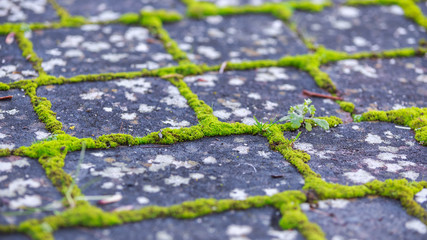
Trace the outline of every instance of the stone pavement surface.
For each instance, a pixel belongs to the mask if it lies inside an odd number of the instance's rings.
[[[184,0],[83,1],[79,0],[0,0],[0,239],[146,239],[159,240],[182,239],[263,239],[288,240],[311,239],[427,239],[427,2],[423,0],[212,0],[206,1]],[[315,115],[324,121],[305,115],[300,125],[295,125],[297,115],[291,115],[291,122],[277,122],[293,105],[295,109],[309,97],[316,109]]]

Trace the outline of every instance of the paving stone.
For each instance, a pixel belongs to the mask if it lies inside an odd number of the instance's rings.
[[[29,98],[23,91],[17,90],[11,90],[9,91],[1,92],[1,96],[9,95],[13,97],[12,100],[0,101],[0,149],[19,147],[25,145],[31,145],[33,142],[47,138],[50,134],[45,129],[45,125],[39,121],[37,116],[33,109]]]
[[[61,196],[46,177],[44,171],[37,160],[14,156],[9,157],[0,157],[0,209],[2,213],[0,216],[0,224],[18,224],[26,219],[41,218],[53,212],[51,211],[26,212],[24,208],[35,208],[46,207],[49,203],[51,206],[50,210],[60,210],[61,206]],[[6,213],[14,214],[16,215],[10,215]]]
[[[0,82],[4,83],[8,83],[24,79],[34,78],[39,75],[34,71],[32,66],[30,62],[26,61],[26,59],[22,56],[22,52],[19,48],[17,42],[15,41],[10,44],[6,44],[6,36],[0,36]]]
[[[342,239],[376,239],[380,240],[385,239],[399,239],[406,240],[425,239],[427,231],[426,226],[418,219],[407,214],[398,201],[384,198],[365,198],[361,199],[355,199],[347,200],[343,199],[320,201],[318,209],[311,209],[305,202],[301,206],[311,222],[317,223],[323,230],[326,234],[327,239],[339,240]]]
[[[295,148],[305,151],[311,155],[311,159],[308,163],[312,170],[319,173],[325,181],[347,185],[362,184],[377,179],[381,181],[388,179],[398,179],[405,178],[411,181],[420,181],[426,178],[427,174],[427,166],[424,160],[427,155],[427,149],[415,141],[413,131],[407,128],[388,123],[371,123],[366,122],[341,125],[326,132],[318,128],[315,129],[311,132],[303,132],[298,140],[294,145]],[[294,133],[284,133],[288,138],[296,134]]]
[[[286,190],[302,189],[304,181],[295,168],[286,161],[281,154],[271,151],[265,138],[258,136],[236,136],[234,137],[208,138],[195,141],[175,144],[169,147],[159,148],[155,146],[124,147],[99,151],[87,151],[78,178],[79,185],[92,182],[90,186],[83,190],[84,195],[121,195],[124,199],[115,203],[101,206],[105,209],[110,210],[117,208],[130,205],[136,208],[147,205],[170,205],[200,198],[232,199],[241,200],[249,196],[260,195],[270,195]],[[67,154],[64,170],[69,173],[75,170],[79,157],[79,151]]]
[[[142,69],[153,69],[174,64],[172,56],[166,53],[161,42],[153,38],[146,28],[140,27],[130,27],[119,25],[109,25],[105,26],[97,25],[85,25],[80,28],[47,29],[34,32],[32,40],[34,43],[34,48],[39,57],[44,59],[42,66],[47,73],[56,76],[61,76],[69,77],[81,74],[89,74],[113,72],[119,72],[138,71]]]
[[[59,18],[53,8],[48,2],[47,0],[0,0],[0,23],[11,22],[46,22],[59,21]]]
[[[422,2],[418,3],[418,5],[422,11],[425,17],[426,15],[427,17],[427,2]]]
[[[80,137],[96,137],[104,134],[119,133],[131,134],[134,136],[143,136],[151,132],[159,130],[166,127],[173,128],[186,127],[198,124],[194,111],[187,105],[187,101],[179,93],[178,89],[168,82],[162,79],[156,78],[140,78],[131,80],[125,79],[120,79],[109,82],[90,82],[56,86],[49,86],[38,88],[38,95],[45,97],[52,102],[52,110],[57,113],[57,117],[64,125],[64,130],[69,134]]]
[[[96,1],[76,0],[58,0],[59,4],[64,7],[73,15],[80,15],[86,17],[91,21],[109,21],[118,19],[122,14],[132,12],[138,12],[141,10],[164,9],[170,11],[177,11],[184,14],[186,9],[184,4],[178,0],[142,0],[138,1],[128,0],[117,1],[111,0]]]
[[[8,234],[0,233],[0,236],[2,240],[26,240],[30,239],[30,238],[22,234]]]
[[[424,29],[412,21],[407,19],[403,15],[403,10],[398,6],[370,6],[360,7],[340,6],[332,8],[327,8],[323,11],[319,13],[302,12],[298,11],[294,14],[293,19],[297,24],[299,29],[305,37],[313,39],[317,43],[325,46],[331,49],[349,52],[371,51],[375,51],[408,47],[417,47],[420,39],[427,38],[427,35]]]
[[[427,107],[427,57],[421,58],[412,58],[368,60],[346,60],[323,67],[322,69],[327,72],[339,90],[343,95],[344,99],[354,103],[356,107],[356,112],[361,113],[370,110],[389,110],[410,107]]]
[[[207,2],[210,2],[215,4],[216,6],[220,7],[233,6],[252,5],[261,5],[265,3],[277,3],[284,2],[281,0],[207,0]]]
[[[280,218],[275,218],[276,210],[269,208],[263,208],[259,209],[251,209],[243,211],[231,211],[219,214],[205,216],[196,219],[182,220],[168,218],[162,219],[148,220],[136,223],[127,224],[110,228],[102,229],[88,229],[84,228],[74,229],[63,229],[55,233],[55,238],[64,240],[71,239],[79,240],[94,239],[115,239],[119,240],[124,239],[128,240],[141,239],[142,233],[144,239],[148,240],[171,239],[180,240],[203,239],[242,239],[265,240],[269,239],[274,240],[282,239],[291,240],[297,240],[304,239],[297,231],[293,230],[284,231],[280,229],[277,223]]]
[[[182,50],[187,52],[190,59],[198,64],[202,63],[211,64],[220,64],[225,61],[239,62],[245,60],[270,59],[279,59],[286,55],[294,55],[307,53],[307,49],[291,30],[289,30],[283,22],[268,15],[239,15],[226,17],[218,16],[210,16],[203,20],[195,20],[185,19],[177,23],[163,25],[170,35],[177,42]]]
[[[198,95],[200,99],[204,101],[214,109],[214,115],[222,121],[234,122],[238,121],[248,124],[255,124],[253,116],[260,120],[267,121],[276,117],[280,118],[288,113],[289,107],[298,104],[302,104],[307,97],[302,94],[302,90],[307,90],[322,93],[322,91],[308,74],[291,68],[277,68],[273,67],[247,71],[232,71],[221,74],[212,72],[199,76],[192,76],[184,78],[194,93]],[[337,115],[345,116],[346,114],[338,108],[340,107],[331,100],[324,100],[317,98],[312,98],[313,102],[317,109],[316,116]]]

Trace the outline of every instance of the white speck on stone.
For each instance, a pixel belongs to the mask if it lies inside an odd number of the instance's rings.
[[[4,181],[9,177],[6,175],[2,175],[4,176],[0,176],[0,182]]]
[[[286,84],[282,84],[284,85],[280,85],[278,86],[279,90],[288,91],[292,91],[296,90],[296,87],[294,85]]]
[[[85,55],[84,54],[82,51],[76,49],[73,49],[66,51],[64,55],[67,58],[73,58],[75,57],[80,58],[84,58]]]
[[[396,154],[388,152],[384,152],[379,154],[378,154],[377,158],[383,160],[387,161],[391,161],[395,159],[396,158],[406,159],[406,155],[402,154]]]
[[[232,149],[239,152],[239,154],[247,154],[249,153],[249,149],[251,149],[247,146],[239,146],[235,148]]]
[[[90,92],[82,94],[80,94],[80,97],[84,100],[90,100],[101,99],[101,98],[104,94],[104,93],[99,91],[96,89],[92,89]]]
[[[171,125],[173,127],[169,127],[172,129],[176,129],[184,127],[190,126],[190,123],[188,121],[184,120],[180,122],[174,121],[176,120],[169,119],[165,121],[162,121],[162,123]]]
[[[12,165],[20,168],[27,167],[31,166],[30,165],[28,161],[26,160],[28,159],[23,158],[22,159],[16,160],[12,162]]]
[[[215,116],[221,119],[225,120],[229,119],[232,113],[228,112],[225,110],[218,110],[213,112],[214,116]]]
[[[171,175],[170,177],[165,179],[165,184],[175,186],[173,187],[177,187],[181,185],[188,185],[190,180],[190,178],[180,177],[182,176],[176,175]]]
[[[172,236],[165,231],[160,231],[156,233],[156,240],[173,240],[173,236]]]
[[[162,101],[159,102],[165,103],[168,105],[174,106],[180,108],[188,108],[187,101],[180,93],[178,89],[176,87],[172,86],[168,86],[168,88],[167,93],[168,91],[168,96],[160,100]]]
[[[137,99],[134,93],[130,93],[126,91],[125,94],[125,98],[130,101],[137,101]]]
[[[219,79],[218,78],[216,75],[210,74],[204,74],[206,75],[194,76],[189,76],[184,78],[184,81],[190,83],[196,82],[196,85],[203,87],[213,87],[215,86],[215,82]]]
[[[102,109],[106,112],[112,112],[112,108],[110,107],[105,107]]]
[[[204,174],[198,173],[190,173],[189,175],[191,179],[199,180],[200,179],[204,178]]]
[[[210,24],[211,24],[215,25],[220,23],[221,21],[222,23],[223,17],[221,16],[208,16],[205,20]]]
[[[221,57],[221,53],[215,50],[213,47],[209,46],[200,46],[197,48],[197,52],[202,55],[208,58],[213,60],[218,59]]]
[[[100,25],[94,24],[86,24],[88,25],[83,25],[81,28],[82,31],[96,31],[100,30]]]
[[[265,195],[271,196],[278,193],[279,191],[276,189],[269,188],[267,189],[263,189],[263,191],[267,194]]]
[[[132,91],[136,93],[145,94],[151,87],[151,83],[144,80],[146,79],[143,78],[138,78],[140,79],[129,80],[125,80],[125,79],[115,82],[114,83],[118,86],[128,88]]]
[[[111,48],[110,44],[106,42],[91,42],[87,41],[89,42],[84,42],[82,43],[82,47],[91,52],[99,52],[105,50],[107,50]]]
[[[399,148],[390,146],[380,146],[377,148],[381,151],[387,152],[396,153],[399,151]]]
[[[360,15],[360,11],[357,8],[353,7],[346,6],[342,6],[338,8],[338,12],[342,17],[351,18],[355,18],[359,16]]]
[[[350,29],[352,28],[352,24],[350,22],[341,20],[336,20],[331,22],[333,28],[335,28],[341,30],[345,30]]]
[[[384,167],[386,165],[383,162],[376,160],[368,158],[366,159],[364,159],[363,162],[368,165],[368,168],[373,169]]]
[[[41,131],[37,131],[36,133],[35,131],[36,137],[36,139],[39,140],[47,138],[49,135],[50,137],[50,133],[45,132]]]
[[[228,83],[230,85],[236,86],[240,86],[244,84],[244,81],[242,79],[238,78],[233,78],[229,80]]]
[[[55,48],[54,49],[48,50],[47,49],[46,53],[53,56],[59,56],[63,53],[62,52],[58,50],[60,49]]]
[[[148,204],[150,202],[148,198],[144,197],[138,197],[137,200],[138,203],[142,205]]]
[[[390,13],[397,15],[403,15],[404,13],[403,9],[399,6],[395,5],[391,5],[393,6],[389,7]]]
[[[165,170],[166,168],[167,167],[171,165],[175,165],[177,169],[181,167],[188,168],[192,168],[194,165],[187,161],[177,161],[173,156],[169,155],[157,155],[155,159],[151,159],[147,161],[152,165],[149,167],[149,171],[153,172],[157,172],[160,170]]]
[[[298,232],[294,230],[278,231],[273,229],[269,229],[268,234],[269,236],[274,237],[271,239],[276,240],[294,240],[297,238],[298,234]]]
[[[105,154],[102,152],[93,152],[95,153],[91,153],[91,155],[98,157],[103,157]]]
[[[417,173],[413,171],[406,171],[408,172],[403,172],[399,174],[405,178],[407,178],[414,181],[419,177],[419,173]]]
[[[427,232],[427,228],[425,224],[419,220],[417,219],[415,219],[405,223],[405,227],[408,229],[415,231],[421,234],[426,234]]]
[[[112,11],[110,10],[103,11],[103,12],[97,16],[93,16],[88,19],[93,22],[106,21],[112,21],[118,19],[120,16],[120,14]]]
[[[244,189],[236,189],[238,188],[234,189],[229,193],[231,194],[229,194],[232,199],[237,200],[245,200],[248,196]]]
[[[146,104],[140,104],[138,111],[141,113],[148,113],[152,112],[155,108],[155,106],[150,106]]]
[[[143,187],[143,191],[151,193],[156,193],[160,191],[160,187],[159,186],[145,185]]]
[[[139,43],[135,48],[135,51],[140,52],[148,52],[149,48],[148,48],[147,44],[143,43]]]
[[[226,232],[228,236],[244,236],[250,234],[252,231],[252,227],[247,225],[233,225],[235,224],[228,226]]]
[[[379,144],[383,142],[383,141],[380,136],[368,133],[367,138],[366,136],[365,141],[369,143],[370,144]]]
[[[261,99],[261,98],[260,94],[256,93],[249,93],[248,96],[248,98],[256,99],[257,100]]]
[[[412,162],[406,161],[398,161],[398,164],[403,167],[410,166],[416,166],[416,164]]]
[[[14,144],[0,144],[0,149],[12,149],[16,146]]]
[[[118,62],[128,57],[128,54],[125,53],[121,54],[107,53],[109,54],[105,54],[101,55],[101,58],[107,61],[112,62]]]
[[[258,153],[258,155],[264,158],[269,158],[271,154],[271,152],[260,151],[256,152]]]
[[[262,104],[266,111],[267,110],[274,110],[278,105],[279,104],[270,101],[266,101],[266,102]]]
[[[67,35],[65,39],[59,46],[63,48],[75,48],[79,46],[81,42],[85,41],[84,40],[84,37],[79,35]]]
[[[37,195],[27,195],[22,198],[19,198],[14,200],[9,203],[9,207],[12,209],[16,209],[24,207],[37,207],[41,205],[42,203],[41,197]]]
[[[136,113],[124,113],[122,114],[121,115],[121,119],[126,120],[135,120],[136,116]]]
[[[42,67],[45,71],[49,71],[53,70],[55,66],[65,66],[66,64],[67,63],[63,60],[58,58],[54,58],[50,60],[42,63]]]
[[[360,183],[362,184],[366,183],[375,179],[371,174],[361,169],[357,170],[359,171],[353,172],[349,172],[342,174],[346,177],[352,181],[356,183]]]
[[[234,115],[238,117],[245,117],[253,113],[249,110],[244,108],[237,108],[239,109],[234,109],[233,112]]]
[[[242,123],[248,125],[255,125],[256,121],[252,118],[248,117],[246,117],[242,119]]]
[[[427,75],[419,75],[418,77],[417,75],[416,81],[423,82],[423,83],[427,83]]]
[[[327,204],[329,205],[333,208],[337,208],[342,209],[346,208],[346,207],[350,202],[349,200],[343,199],[335,199],[331,200],[327,200]]]
[[[206,157],[204,160],[203,158],[203,163],[206,164],[216,164],[217,162],[218,161],[214,158],[215,157],[210,156]]]
[[[365,38],[358,36],[357,36],[353,38],[353,42],[356,46],[361,47],[362,47],[366,46],[370,44]]]
[[[0,197],[14,197],[18,195],[24,195],[27,190],[27,187],[34,188],[38,188],[40,187],[40,183],[31,179],[27,179],[25,180],[21,178],[18,178],[9,183],[8,188],[0,189]]]
[[[8,136],[10,136],[2,133],[0,133],[0,139],[3,139],[7,137]]]
[[[423,189],[415,195],[415,199],[417,202],[421,204],[422,203],[426,202],[427,200],[427,188],[425,188]]]
[[[0,162],[0,172],[10,172],[12,169],[12,163],[8,162]]]
[[[146,40],[149,36],[149,32],[147,29],[139,27],[132,27],[128,29],[125,34],[125,39],[129,41],[135,40],[140,41]]]
[[[387,167],[386,171],[391,172],[396,172],[402,169],[402,167],[398,164],[385,164],[386,168]]]
[[[289,79],[289,76],[286,74],[284,69],[282,68],[270,67],[272,68],[267,68],[259,69],[255,77],[255,81],[262,82],[273,82],[277,80],[284,80]]]
[[[112,189],[114,187],[114,183],[112,182],[106,182],[102,184],[101,187],[103,189]]]

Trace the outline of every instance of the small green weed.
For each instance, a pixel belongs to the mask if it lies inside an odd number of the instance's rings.
[[[311,99],[305,99],[303,104],[299,104],[294,106],[291,106],[287,116],[282,117],[279,121],[280,122],[284,122],[288,121],[292,123],[291,124],[292,128],[299,129],[303,124],[307,131],[311,131],[312,129],[312,123],[306,120],[310,120],[320,127],[326,130],[330,129],[329,128],[329,125],[327,121],[322,119],[316,118],[314,117],[316,110],[316,108],[312,105],[310,106],[311,102],[312,103]],[[306,117],[307,114],[311,115],[309,116],[311,117]]]
[[[254,115],[253,117],[256,123],[255,124],[256,127],[258,128],[259,132],[270,132],[270,128],[274,125],[278,123],[278,121],[275,121],[275,118],[269,121],[270,122],[263,123],[257,120],[257,119]]]

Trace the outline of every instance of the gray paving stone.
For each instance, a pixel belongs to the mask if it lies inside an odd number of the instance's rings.
[[[32,39],[36,53],[44,60],[42,66],[47,73],[56,76],[61,76],[69,77],[82,74],[90,74],[114,72],[121,72],[138,71],[142,69],[153,69],[174,64],[172,56],[166,53],[161,42],[153,38],[146,28],[140,27],[131,27],[120,25],[86,25],[79,28],[48,29],[34,32]]]
[[[427,155],[427,149],[415,141],[413,131],[404,127],[398,126],[388,123],[371,123],[366,122],[341,125],[326,132],[317,127],[311,132],[303,132],[298,140],[294,145],[295,148],[305,151],[312,157],[308,163],[312,170],[320,174],[326,181],[335,183],[352,185],[365,183],[377,179],[381,181],[388,179],[398,179],[405,178],[411,181],[420,181],[427,178],[427,166],[424,160]],[[289,138],[296,134],[286,132],[285,136]]]
[[[16,39],[10,44],[6,44],[6,36],[0,36],[0,82],[4,83],[8,83],[24,79],[34,78],[39,75],[33,69],[31,63],[26,60],[22,55],[22,51],[19,48]]]
[[[220,64],[225,61],[239,62],[245,60],[270,59],[278,59],[286,55],[294,55],[306,53],[307,49],[294,33],[285,26],[283,22],[268,15],[238,15],[229,17],[215,16],[210,16],[203,20],[195,20],[185,19],[177,23],[163,25],[170,35],[177,42],[182,50],[188,53],[188,57],[193,61],[199,64],[204,63],[211,65],[216,64]]]
[[[148,240],[170,239],[181,240],[204,239],[241,239],[264,240],[276,240],[280,239],[293,240],[305,239],[299,233],[294,230],[285,231],[280,229],[275,218],[276,210],[269,208],[263,208],[261,209],[251,209],[243,211],[232,211],[214,215],[210,215],[190,220],[180,220],[168,218],[163,219],[149,220],[103,229],[88,229],[84,228],[74,229],[63,229],[55,233],[56,239],[66,240],[71,239],[79,240],[94,239],[101,239],[134,240],[142,238]]]
[[[30,145],[34,142],[45,138],[49,136],[49,134],[45,129],[45,125],[39,121],[37,116],[32,107],[29,97],[21,90],[11,90],[9,91],[1,92],[1,96],[9,95],[13,97],[11,100],[1,101],[0,104],[0,149],[8,148],[10,149],[26,145]]]
[[[317,223],[323,229],[328,239],[338,240],[343,239],[376,239],[380,240],[385,239],[399,239],[406,240],[425,239],[427,231],[426,226],[418,219],[407,214],[398,201],[384,198],[365,198],[361,199],[355,199],[345,200],[339,199],[335,200],[319,201],[319,209],[311,209],[306,203],[302,204],[302,208],[307,215],[310,221]]]
[[[0,236],[2,240],[26,240],[30,239],[30,238],[22,234],[8,234],[0,233]]]
[[[0,23],[11,22],[46,22],[59,21],[59,18],[53,8],[48,2],[47,0],[2,0],[0,3]]]
[[[130,134],[134,136],[143,136],[151,132],[159,130],[163,128],[170,128],[187,127],[198,123],[193,110],[187,105],[187,101],[179,93],[178,89],[168,82],[162,79],[156,78],[140,78],[136,79],[120,79],[109,82],[91,82],[54,86],[42,87],[38,89],[38,94],[50,100],[52,104],[52,110],[57,113],[57,117],[64,125],[64,130],[69,134],[79,137],[97,137],[104,134],[119,133],[123,133]]]
[[[142,0],[138,1],[128,0],[117,1],[111,0],[104,0],[102,1],[98,0],[94,1],[78,0],[58,0],[59,4],[67,9],[71,14],[76,15],[80,15],[86,17],[91,21],[109,21],[114,20],[119,18],[121,14],[132,12],[138,12],[142,10],[163,9],[171,11],[177,11],[181,13],[185,13],[185,5],[178,0]]]
[[[82,186],[87,183],[93,183],[83,190],[84,195],[122,195],[122,201],[100,207],[109,210],[125,206],[136,208],[148,205],[170,205],[200,198],[233,199],[242,200],[249,196],[260,195],[269,195],[286,190],[302,189],[304,181],[295,168],[286,161],[281,154],[271,151],[265,138],[258,136],[234,136],[232,137],[208,138],[195,141],[175,144],[168,147],[145,146],[116,148],[107,150],[87,151],[78,178],[78,184]],[[75,170],[79,157],[79,151],[67,154],[64,170],[69,173]]]
[[[368,60],[345,60],[321,68],[328,73],[345,100],[355,103],[356,112],[361,113],[370,110],[389,110],[410,107],[427,107],[427,57],[420,58],[412,58]]]
[[[305,37],[313,39],[315,43],[323,45],[331,49],[349,52],[374,51],[407,47],[416,47],[420,39],[427,38],[426,30],[412,21],[407,19],[403,15],[403,10],[398,6],[372,6],[360,7],[340,6],[332,8],[327,8],[323,11],[319,13],[295,12],[293,19],[297,24],[299,29]]]
[[[422,2],[418,3],[418,5],[422,11],[425,16],[427,16],[427,2],[423,1],[425,2]]]
[[[60,201],[62,197],[52,185],[50,181],[45,176],[44,171],[37,160],[14,156],[9,157],[4,157],[0,158],[0,209],[2,213],[0,216],[0,224],[18,224],[26,219],[41,218],[52,213],[53,210],[60,210],[62,207]],[[29,208],[35,208],[46,207],[48,204],[53,205],[48,209],[51,211],[40,211],[31,212]],[[24,211],[26,207],[28,211]]]
[[[184,78],[192,90],[204,101],[213,108],[215,114],[221,121],[234,122],[238,121],[248,124],[255,124],[254,115],[260,120],[267,121],[276,117],[279,118],[286,115],[290,107],[297,104],[303,104],[305,97],[302,93],[303,90],[307,90],[322,93],[327,93],[317,87],[314,81],[307,73],[291,68],[262,68],[262,69],[246,71],[232,71],[221,74],[212,72],[199,76],[192,76]],[[317,109],[317,116],[336,115],[347,115],[332,101],[313,98],[313,102]]]

